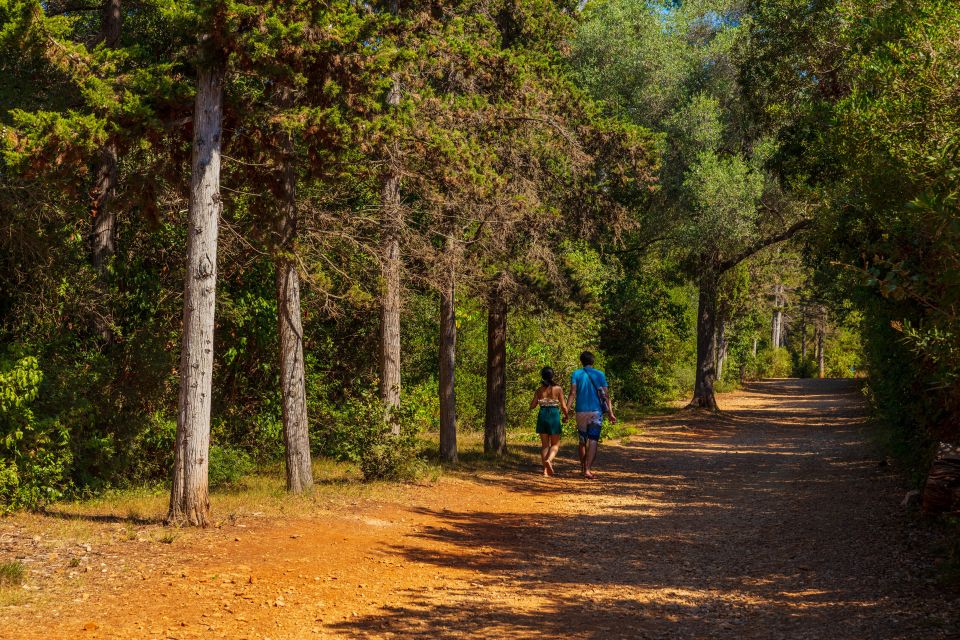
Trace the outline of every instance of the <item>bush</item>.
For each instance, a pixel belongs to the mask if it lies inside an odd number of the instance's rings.
[[[748,372],[753,373],[755,378],[783,378],[790,377],[793,372],[793,364],[789,351],[783,347],[776,349],[765,349],[758,353],[753,363],[753,371],[750,371],[748,366]]]
[[[209,463],[208,480],[210,488],[221,488],[236,485],[241,478],[252,471],[254,466],[249,455],[242,450],[227,446],[211,445],[209,455]]]
[[[806,358],[808,359],[802,360],[799,359],[795,369],[796,376],[802,378],[816,378],[819,374],[819,369],[817,361],[811,357]]]
[[[43,375],[34,356],[0,358],[0,512],[23,508],[36,509],[61,496],[65,485],[64,477],[71,460],[67,431],[57,420],[37,418],[30,407],[38,395]]]
[[[320,454],[358,464],[366,481],[384,479],[405,480],[418,478],[426,468],[420,457],[420,433],[435,420],[430,411],[425,411],[416,397],[405,397],[401,405],[392,412],[392,420],[400,426],[400,435],[392,434],[384,416],[383,404],[375,394],[367,392],[355,397],[349,397],[338,405],[324,407],[319,410],[320,415],[312,418],[312,440]]]

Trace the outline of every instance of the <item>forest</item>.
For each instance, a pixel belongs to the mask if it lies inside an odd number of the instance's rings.
[[[960,92],[960,4],[947,0],[703,0],[668,2],[632,0],[88,0],[0,0],[0,512],[42,508],[53,501],[148,485],[170,492],[170,523],[209,525],[209,491],[256,469],[277,471],[291,493],[309,491],[317,459],[347,460],[367,479],[412,479],[428,465],[456,466],[465,434],[476,434],[489,458],[503,456],[517,439],[533,437],[528,400],[548,364],[566,385],[583,349],[595,351],[616,403],[642,413],[685,399],[691,411],[724,411],[715,394],[760,378],[852,377],[861,381],[879,443],[921,482],[939,444],[960,439]]]

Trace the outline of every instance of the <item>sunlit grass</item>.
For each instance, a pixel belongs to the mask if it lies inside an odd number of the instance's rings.
[[[215,525],[233,522],[240,518],[291,515],[308,515],[360,499],[402,500],[403,496],[396,482],[364,482],[358,465],[318,457],[313,463],[315,486],[303,495],[291,495],[286,492],[283,462],[260,467],[230,487],[211,491],[212,514]],[[47,511],[57,519],[46,519],[44,530],[61,539],[84,540],[95,534],[97,521],[115,521],[126,525],[124,532],[128,540],[138,539],[137,528],[163,524],[168,509],[169,486],[158,485],[114,490],[89,499],[61,502],[50,506]],[[497,459],[483,453],[483,431],[465,430],[458,433],[458,463],[452,466],[439,464],[439,437],[437,433],[424,434],[421,454],[426,462],[418,482],[435,483],[446,474],[453,475],[526,471],[540,466],[540,441],[531,424],[530,428],[512,430],[507,433],[507,454]],[[672,413],[676,407],[639,408],[626,406],[621,409],[621,422],[616,425],[604,424],[603,440],[609,443],[641,432],[636,421],[644,417]],[[575,456],[577,439],[573,420],[565,422],[561,445],[562,456]],[[161,540],[151,535],[152,540],[172,545],[177,538]]]
[[[23,583],[25,576],[25,569],[23,564],[18,561],[6,561],[0,563],[0,587],[10,587],[19,586]]]

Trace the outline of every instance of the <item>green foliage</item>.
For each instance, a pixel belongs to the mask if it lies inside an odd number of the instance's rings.
[[[357,463],[365,480],[415,480],[426,468],[420,454],[421,443],[420,436],[426,426],[434,421],[434,415],[426,415],[416,398],[406,397],[399,407],[391,412],[390,420],[400,428],[400,434],[393,434],[384,414],[383,405],[375,394],[362,392],[354,396],[347,397],[338,403],[318,408],[319,414],[311,420],[311,439],[320,453],[337,459]]]
[[[254,467],[251,457],[245,451],[227,446],[213,445],[209,449],[209,460],[208,481],[210,488],[222,488],[235,486],[242,477],[252,471]]]
[[[35,356],[8,355],[0,358],[0,512],[21,508],[36,509],[61,496],[65,486],[65,473],[71,460],[68,444],[68,434],[58,420],[36,416],[32,408],[38,396],[43,376]]]
[[[756,358],[752,357],[747,361],[747,376],[754,379],[767,378],[784,378],[791,377],[794,373],[794,368],[790,352],[784,348],[773,349],[768,348],[758,351]]]
[[[605,298],[601,334],[601,346],[606,354],[610,372],[624,399],[647,405],[655,404],[678,397],[688,392],[692,383],[696,319],[695,297],[691,288],[670,282],[664,266],[655,263],[625,274],[610,285]]]

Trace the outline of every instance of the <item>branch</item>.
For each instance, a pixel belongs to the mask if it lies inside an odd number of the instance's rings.
[[[536,122],[547,125],[555,129],[560,135],[566,139],[568,143],[576,149],[581,151],[581,146],[578,140],[568,131],[564,127],[550,119],[542,117],[530,116],[507,116],[499,119],[507,121],[517,121]]]
[[[738,254],[719,263],[715,268],[716,274],[721,274],[737,265],[766,247],[779,243],[790,238],[800,231],[813,226],[814,219],[802,219],[782,232],[773,236],[762,238]]]
[[[67,3],[62,6],[55,6],[51,5],[47,12],[47,16],[52,17],[78,12],[86,12],[103,10],[103,2],[99,4],[71,3]]]

